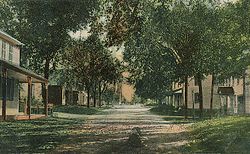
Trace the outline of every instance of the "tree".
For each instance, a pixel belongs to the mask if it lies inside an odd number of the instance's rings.
[[[176,62],[174,58],[169,54],[169,49],[164,47],[156,42],[152,37],[154,34],[153,28],[145,20],[144,25],[146,26],[141,27],[141,31],[133,35],[125,44],[124,61],[129,64],[128,66],[128,70],[131,74],[129,77],[129,81],[134,84],[136,89],[135,93],[140,97],[147,99],[154,99],[161,103],[163,98],[167,95],[170,89],[170,85],[171,85],[175,77],[175,66]]]
[[[87,104],[89,108],[91,92],[94,100],[94,106],[98,105],[96,101],[97,92],[98,90],[99,100],[99,105],[101,105],[101,95],[106,89],[107,84],[115,82],[120,78],[120,70],[119,63],[111,55],[110,51],[104,48],[98,36],[94,34],[90,35],[85,41],[79,40],[73,42],[67,49],[64,56],[64,67],[65,67],[72,72],[72,77],[84,86],[87,91],[88,95],[88,100]]]
[[[69,31],[75,31],[85,26],[88,22],[88,20],[91,16],[93,11],[98,5],[98,1],[93,0],[61,1],[53,1],[49,0],[43,1],[44,0],[32,1],[25,1],[7,0],[3,1],[4,5],[3,12],[9,12],[12,16],[12,18],[4,18],[7,16],[2,16],[1,21],[5,21],[2,23],[7,23],[2,28],[15,37],[20,40],[25,44],[24,48],[22,52],[22,65],[31,69],[38,73],[42,73],[46,79],[49,79],[49,75],[51,71],[55,69],[58,63],[58,55],[62,52],[65,45],[70,38]],[[11,22],[11,26],[9,26]]]
[[[172,57],[175,59],[175,63],[172,59],[172,65],[168,65],[172,67],[177,71],[172,71],[177,81],[183,82],[185,85],[185,107],[187,111],[188,93],[188,77],[192,77],[194,76],[198,79],[199,91],[200,113],[202,117],[203,107],[202,81],[205,75],[214,74],[220,71],[222,67],[215,68],[214,65],[221,63],[223,59],[218,59],[219,54],[224,56],[222,57],[227,57],[226,51],[219,50],[214,47],[221,49],[225,46],[218,44],[224,37],[224,33],[220,32],[221,29],[226,30],[226,28],[221,27],[218,16],[218,9],[220,4],[212,1],[190,1],[184,2],[180,1],[176,1],[172,3],[160,1],[150,3],[152,8],[144,9],[143,15],[145,15],[144,20],[147,24],[143,23],[148,28],[138,32],[137,37],[134,37],[135,42],[139,40],[139,46],[147,46],[142,50],[138,49],[134,50],[133,55],[135,55],[130,62],[140,67],[144,74],[146,74],[142,67],[147,63],[140,58],[144,56],[145,48],[150,48],[153,50],[148,55],[153,55],[156,49],[152,47],[152,44],[158,46],[159,50],[168,49],[169,58],[164,59],[170,61]],[[146,34],[144,33],[149,33],[148,37],[152,40],[150,44],[147,40],[140,41],[140,39]],[[139,54],[135,54],[137,50]],[[154,59],[158,62],[157,58]],[[169,71],[169,66],[168,69],[164,68]]]
[[[153,15],[154,22],[158,28],[159,36],[161,41],[167,46],[172,49],[171,51],[178,61],[177,67],[179,71],[177,75],[185,84],[185,107],[187,110],[187,91],[188,87],[187,82],[188,82],[187,78],[194,76],[198,79],[199,93],[200,113],[200,117],[202,117],[203,108],[203,104],[202,81],[206,75],[213,75],[213,77],[219,72],[224,68],[220,66],[225,64],[225,59],[222,59],[229,56],[228,52],[225,47],[225,42],[222,40],[228,36],[224,33],[228,28],[219,20],[223,20],[219,15],[221,10],[224,6],[220,2],[216,1],[191,1],[183,2],[177,1],[169,6],[165,3],[161,3]],[[212,88],[214,84],[214,78],[213,79]],[[211,99],[212,102],[212,96]]]
[[[203,106],[202,81],[206,75],[213,75],[212,87],[215,85],[215,79],[220,77],[227,78],[230,74],[238,72],[237,69],[246,64],[239,61],[242,57],[246,58],[246,55],[242,54],[242,48],[247,49],[241,44],[246,41],[249,35],[249,24],[243,21],[249,18],[249,2],[246,0],[242,0],[237,3],[238,11],[230,11],[227,13],[223,9],[227,10],[228,4],[214,0],[174,1],[163,1],[159,0],[153,1],[122,1],[109,2],[110,5],[106,6],[107,20],[105,23],[107,34],[107,41],[109,45],[122,45],[125,41],[125,59],[131,66],[131,77],[133,81],[139,83],[140,87],[146,83],[148,87],[152,86],[147,82],[142,82],[142,80],[147,81],[154,76],[154,69],[152,69],[151,61],[147,62],[147,58],[160,51],[168,49],[168,55],[171,55],[165,59],[171,61],[173,69],[177,70],[173,72],[170,67],[166,67],[166,72],[172,72],[176,81],[182,81],[185,85],[185,107],[187,111],[188,93],[188,77],[194,76],[198,79],[199,91],[200,115],[202,118]],[[210,105],[212,111],[213,93],[213,88],[211,89],[211,101]],[[151,41],[146,40],[144,36],[149,37]],[[239,33],[239,26],[244,32]],[[161,58],[153,58],[157,61]],[[231,69],[229,66],[233,66],[233,72]],[[230,15],[234,17],[232,21]],[[174,63],[171,58],[175,59]],[[239,14],[242,17],[238,18]],[[239,22],[232,22],[234,20]],[[238,50],[241,52],[234,52]],[[151,48],[150,52],[147,51]]]

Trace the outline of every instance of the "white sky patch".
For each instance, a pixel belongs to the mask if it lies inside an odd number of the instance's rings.
[[[91,28],[88,26],[86,27],[88,28],[84,28],[81,30],[77,30],[79,31],[73,32],[74,31],[69,32],[69,34],[72,38],[77,39],[87,39],[89,35],[90,37],[91,33],[89,32]]]

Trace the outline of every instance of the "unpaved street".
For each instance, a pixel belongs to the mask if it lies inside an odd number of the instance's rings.
[[[73,128],[74,137],[71,136],[72,144],[62,144],[56,148],[55,152],[65,152],[88,153],[180,153],[179,147],[187,143],[186,136],[187,131],[186,128],[189,124],[173,124],[169,121],[165,121],[162,116],[156,115],[149,112],[149,108],[144,107],[139,105],[118,105],[120,106],[115,106],[111,109],[105,110],[103,114],[99,115],[81,116],[83,115],[60,115],[63,116],[67,116],[71,118],[83,119],[87,122],[77,128]],[[142,135],[143,146],[139,148],[132,148],[127,144],[127,140],[132,128],[137,127],[141,129]]]

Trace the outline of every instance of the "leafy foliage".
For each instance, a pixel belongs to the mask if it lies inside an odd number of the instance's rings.
[[[104,39],[107,47],[115,46],[119,46],[120,47],[131,35],[133,33],[139,30],[139,26],[141,23],[140,14],[143,9],[143,4],[142,6],[143,1],[139,0],[138,1],[130,0],[101,0],[101,3],[100,8],[98,13],[96,13],[97,18],[95,22],[94,22],[92,26],[93,30],[92,31],[101,33],[105,35]]]
[[[93,94],[94,102],[95,103],[97,87],[98,85],[99,98],[101,99],[101,95],[106,89],[108,85],[117,82],[121,77],[121,66],[119,61],[112,56],[110,51],[103,46],[101,41],[97,35],[93,34],[94,35],[89,36],[87,40],[83,41],[80,40],[72,42],[72,44],[67,48],[67,52],[65,53],[63,62],[64,62],[63,66],[72,73],[70,76],[72,79],[83,87],[85,87],[88,92],[88,99],[90,96],[90,90],[92,89]],[[101,101],[100,99],[99,104]]]
[[[98,5],[97,1],[88,0],[80,1],[52,1],[48,0],[44,1],[40,0],[36,1],[26,1],[4,0],[3,2],[5,7],[3,9],[4,15],[1,14],[1,21],[7,24],[0,27],[5,30],[16,38],[20,40],[25,44],[24,49],[22,52],[22,60],[23,64],[28,64],[28,67],[34,70],[44,74],[45,78],[49,78],[49,74],[51,69],[55,68],[58,61],[57,57],[64,47],[66,43],[70,37],[68,33],[70,31],[79,29],[86,25],[91,15],[91,13]],[[12,17],[5,17],[8,16],[12,15]]]

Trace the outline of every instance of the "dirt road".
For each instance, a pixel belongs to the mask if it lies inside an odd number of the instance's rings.
[[[165,121],[162,116],[156,115],[149,112],[149,108],[138,105],[118,105],[120,106],[115,106],[111,109],[105,110],[103,114],[99,115],[84,116],[80,115],[74,115],[70,118],[78,118],[86,120],[86,123],[77,128],[72,128],[75,134],[71,144],[63,144],[56,148],[55,152],[65,152],[88,153],[156,153],[180,153],[180,146],[187,144],[187,129],[186,129],[189,124],[174,124],[170,121]],[[143,145],[144,146],[140,147],[134,148],[127,143],[128,137],[131,133],[131,129],[135,127],[141,128]]]

